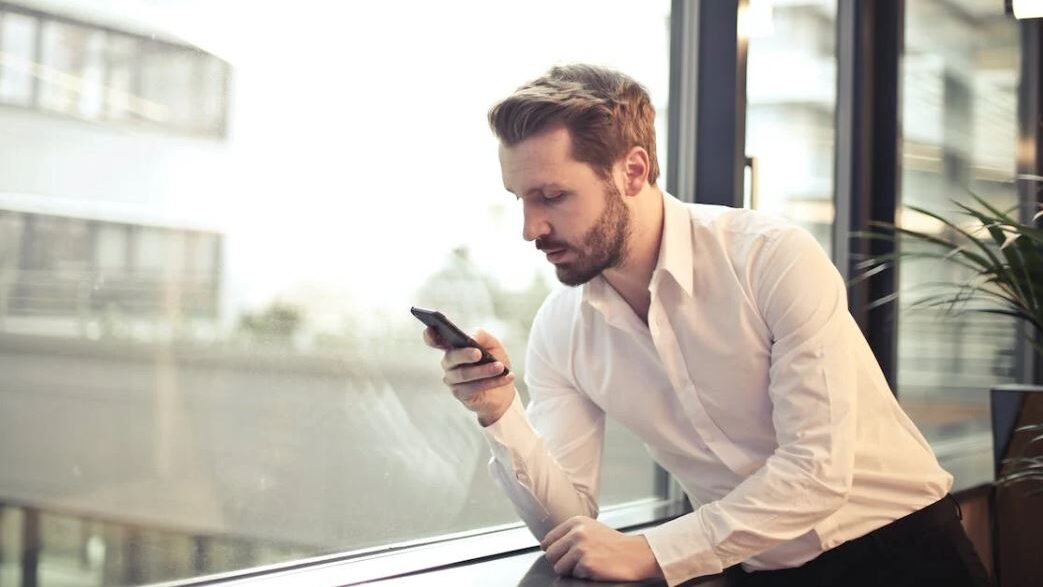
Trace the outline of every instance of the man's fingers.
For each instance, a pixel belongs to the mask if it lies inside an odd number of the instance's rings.
[[[498,341],[490,334],[483,329],[477,329],[470,335],[473,339],[484,347],[489,346],[498,345]]]
[[[553,564],[553,568],[556,574],[560,576],[567,576],[573,574],[574,570],[579,562],[582,556],[579,548],[571,548],[555,563]]]
[[[441,363],[443,370],[448,371],[459,367],[463,365],[469,365],[478,361],[482,355],[480,350],[473,348],[463,348],[461,349],[452,349],[446,350]]]
[[[545,550],[545,556],[552,565],[556,564],[569,550],[571,546],[571,542],[567,537],[563,537],[548,546]]]
[[[483,348],[494,354],[498,354],[502,350],[502,346],[499,340],[483,329],[477,329],[472,333],[471,337]]]
[[[445,350],[449,348],[449,345],[441,338],[433,327],[428,326],[423,333],[423,338],[426,344],[431,347]]]
[[[462,383],[467,383],[501,375],[504,370],[503,364],[499,362],[494,362],[478,365],[465,365],[447,370],[443,379],[444,383],[451,386]]]
[[[451,386],[453,395],[459,400],[466,402],[476,395],[489,390],[508,385],[514,381],[514,373],[509,373],[508,375],[484,379],[473,382],[457,384]]]
[[[540,543],[541,548],[545,550],[566,535],[581,518],[577,516],[563,522],[548,532]]]

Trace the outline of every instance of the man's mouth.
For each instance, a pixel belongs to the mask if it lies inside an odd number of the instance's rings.
[[[542,249],[546,256],[548,261],[552,263],[556,263],[563,259],[568,252],[568,248],[559,248],[551,249]]]

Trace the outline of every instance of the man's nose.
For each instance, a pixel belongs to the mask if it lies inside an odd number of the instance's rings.
[[[550,234],[550,227],[544,216],[527,208],[524,212],[523,227],[523,238],[527,241],[532,241],[536,239]]]

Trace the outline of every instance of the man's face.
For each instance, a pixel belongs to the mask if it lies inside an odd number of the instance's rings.
[[[601,178],[589,164],[576,161],[571,154],[571,137],[565,128],[556,128],[536,135],[510,147],[501,146],[499,154],[505,188],[516,195],[522,203],[524,216],[523,239],[533,241],[555,267],[558,279],[566,285],[575,286],[588,282],[605,270],[617,266],[625,257],[630,225],[630,213],[614,180]]]

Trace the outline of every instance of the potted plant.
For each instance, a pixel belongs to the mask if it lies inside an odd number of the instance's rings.
[[[901,260],[924,259],[959,268],[966,279],[933,282],[921,288],[920,295],[910,306],[939,309],[947,313],[979,312],[1009,316],[1026,325],[1022,332],[1038,356],[1043,356],[1043,229],[1037,224],[1043,216],[1043,210],[1026,223],[1017,219],[1017,209],[1002,210],[974,195],[972,205],[953,202],[969,223],[959,224],[929,210],[912,206],[907,208],[934,220],[941,231],[928,231],[879,222],[871,224],[874,231],[858,235],[865,238],[897,242],[895,252],[871,257],[856,266],[855,283],[892,267]],[[1040,565],[1038,554],[1016,563],[1010,559],[1022,548],[1012,543],[1010,533],[1032,536],[1026,552],[1039,550],[1038,530],[1014,528],[1031,518],[1023,508],[1040,508],[1040,502],[1010,506],[1012,501],[1043,494],[1043,386],[1025,381],[1023,385],[996,385],[990,392],[995,463],[994,517],[1009,527],[994,533],[994,562],[997,572],[1002,565],[1005,575],[1013,566]],[[873,307],[893,302],[896,295],[872,302]],[[1022,180],[1043,181],[1043,177],[1023,175]],[[1014,521],[1008,525],[1004,511],[1013,512]],[[995,547],[998,542],[1004,542],[1002,550]],[[1017,519],[1019,508],[1023,515]]]

